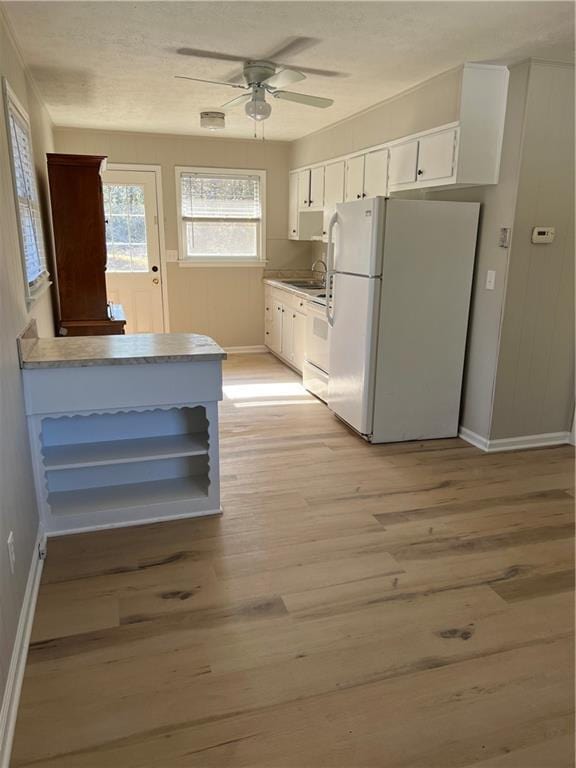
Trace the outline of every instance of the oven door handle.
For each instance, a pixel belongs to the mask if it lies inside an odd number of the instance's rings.
[[[331,328],[334,324],[334,314],[331,310],[332,284],[334,273],[334,249],[333,234],[334,226],[339,223],[337,211],[332,216],[329,223],[328,230],[327,255],[326,288],[326,317]]]

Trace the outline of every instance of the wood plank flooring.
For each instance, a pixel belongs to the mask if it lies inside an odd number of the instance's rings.
[[[573,449],[566,447],[487,455],[457,439],[376,446],[364,444],[300,387],[296,376],[269,355],[233,356],[225,366],[226,399],[221,410],[223,516],[60,538],[50,541],[22,694],[12,765],[45,768],[467,768],[568,768],[573,765]]]

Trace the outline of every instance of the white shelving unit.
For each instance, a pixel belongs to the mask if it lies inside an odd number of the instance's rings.
[[[220,513],[218,430],[218,402],[222,397],[221,364],[219,360],[175,363],[43,368],[24,370],[25,394],[38,500],[45,532],[50,535],[208,514]],[[72,401],[73,408],[65,408],[64,403]]]

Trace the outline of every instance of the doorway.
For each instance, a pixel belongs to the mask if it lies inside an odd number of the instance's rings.
[[[107,259],[106,278],[109,301],[122,305],[126,318],[126,333],[163,333],[166,329],[163,283],[164,279],[160,249],[157,173],[153,170],[125,169],[109,169],[102,174],[106,232]]]

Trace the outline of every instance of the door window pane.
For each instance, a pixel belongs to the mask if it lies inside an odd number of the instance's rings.
[[[140,185],[132,185],[104,183],[103,187],[106,224],[107,272],[148,272],[148,263],[145,212],[144,203],[144,187]]]

